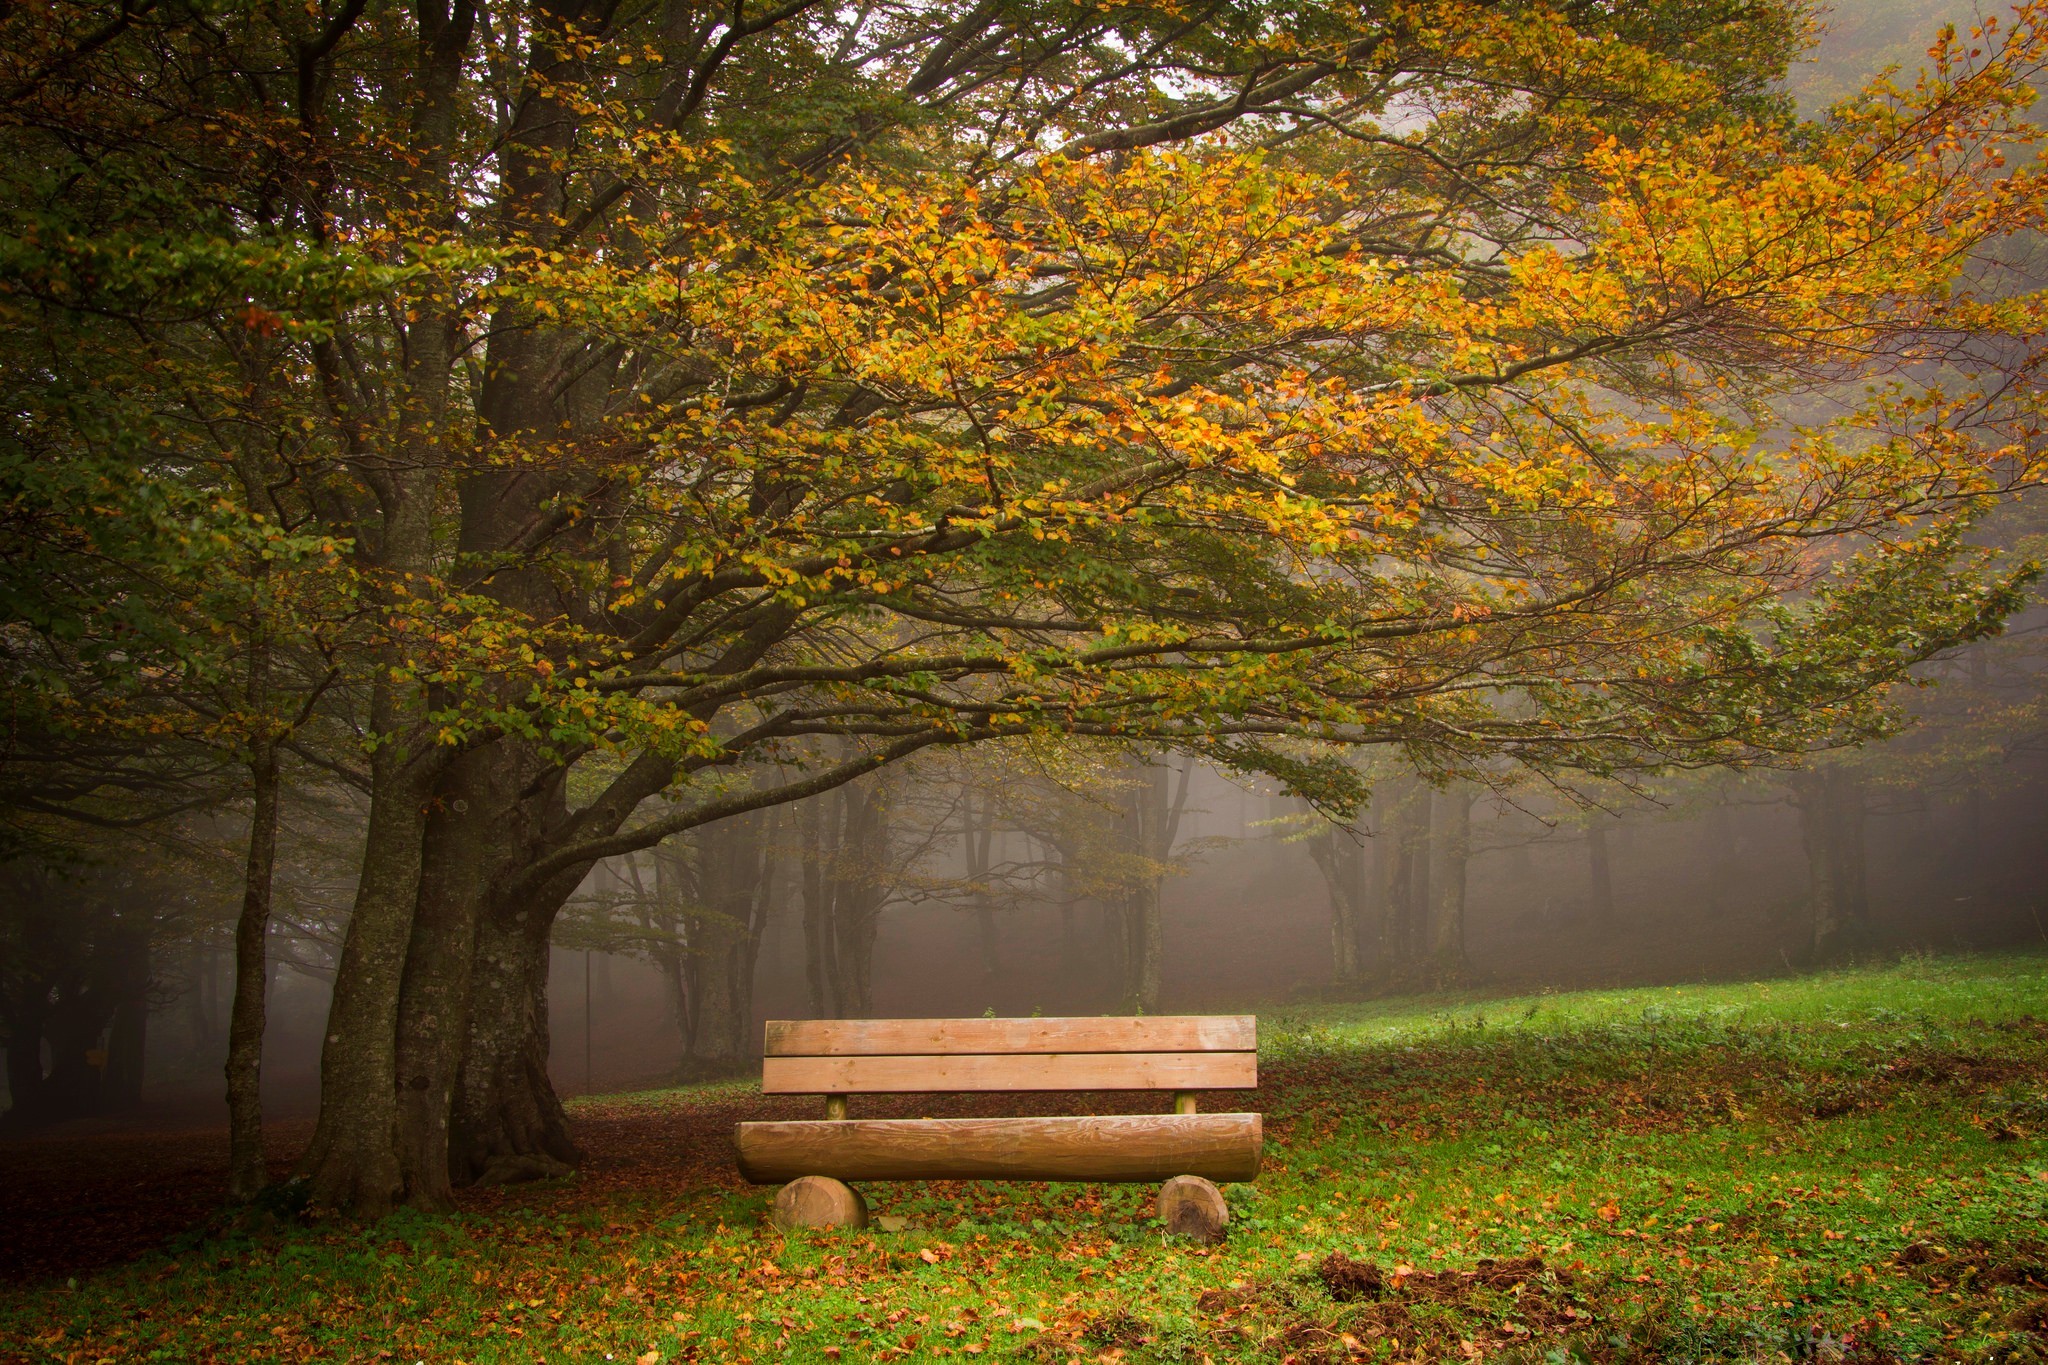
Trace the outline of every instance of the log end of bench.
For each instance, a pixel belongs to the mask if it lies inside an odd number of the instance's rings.
[[[1262,1116],[1243,1113],[741,1123],[734,1132],[741,1176],[756,1184],[780,1183],[804,1176],[828,1176],[838,1180],[990,1179],[1113,1182],[1151,1182],[1192,1175],[1208,1181],[1249,1181],[1257,1175],[1262,1147]]]
[[[776,1228],[864,1228],[869,1223],[869,1210],[860,1193],[839,1180],[823,1176],[807,1175],[789,1182],[776,1195],[770,1216]]]
[[[1213,1245],[1223,1239],[1229,1220],[1228,1204],[1215,1183],[1198,1176],[1178,1175],[1164,1182],[1157,1198],[1156,1211],[1169,1233]]]

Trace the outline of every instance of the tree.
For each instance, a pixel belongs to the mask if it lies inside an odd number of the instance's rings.
[[[1315,814],[1303,817],[1293,838],[1301,839],[1325,882],[1331,909],[1333,977],[1339,987],[1354,987],[1371,977],[1382,989],[1425,982],[1440,985],[1460,981],[1469,974],[1465,940],[1466,879],[1472,851],[1471,809],[1483,788],[1457,780],[1437,790],[1413,773],[1387,765],[1368,766],[1361,771],[1373,794],[1372,820],[1346,825]]]
[[[1467,874],[1471,853],[1471,811],[1477,792],[1469,786],[1456,785],[1434,794],[1432,854],[1436,862],[1430,875],[1429,958],[1432,975],[1439,984],[1458,982],[1470,974],[1466,951],[1465,917],[1467,897]]]
[[[0,1033],[4,1039],[11,1106],[4,1118],[10,1126],[36,1126],[97,1113],[129,1110],[140,1102],[150,997],[158,990],[152,966],[164,944],[195,933],[208,899],[189,849],[125,832],[82,832],[74,826],[60,831],[71,836],[0,862]]]
[[[1365,975],[1360,941],[1374,909],[1367,876],[1371,865],[1365,837],[1357,828],[1319,820],[1306,837],[1306,846],[1326,885],[1331,912],[1331,951],[1333,980],[1340,986],[1355,985]]]
[[[775,811],[721,822],[659,845],[644,859],[636,855],[607,864],[608,877],[593,877],[569,904],[570,914],[555,927],[554,946],[644,958],[660,973],[683,1054],[676,1075],[682,1084],[731,1073],[760,1054],[752,1029],[754,968],[778,889],[778,869],[785,849]]]
[[[1403,745],[1432,768],[1515,762],[1546,769],[1746,759],[1882,726],[1881,688],[1943,644],[1989,631],[2014,601],[2014,578],[1960,536],[1973,506],[2036,473],[2026,436],[2038,305],[1951,288],[1971,251],[2039,217],[2037,174],[1990,164],[2029,136],[2016,111],[2043,44],[2032,9],[1985,46],[1943,40],[1926,81],[1865,96],[1802,128],[1768,92],[1800,29],[1798,7],[1745,1],[1168,9],[1025,5],[743,8],[342,0],[221,29],[188,10],[17,8],[3,16],[11,326],[89,315],[205,351],[228,317],[275,343],[264,392],[296,432],[282,499],[352,556],[370,796],[362,874],[336,983],[318,1129],[305,1168],[316,1202],[359,1209],[445,1201],[450,1133],[485,1150],[569,1151],[545,1069],[545,953],[555,915],[592,866],[719,820],[831,791],[923,749],[1041,731],[1192,750],[1244,770],[1271,769],[1280,738]],[[92,354],[93,381],[123,383],[187,425],[166,433],[160,478],[195,478],[220,392],[187,393],[143,352]],[[1769,405],[1847,374],[1896,379],[1851,418],[1783,432]],[[1301,772],[1304,793],[1341,810],[1358,789],[1336,764]],[[1938,347],[1965,382],[1914,388],[1909,367]],[[79,419],[35,433],[69,460]],[[817,736],[845,741],[839,760],[804,767]]]
[[[1122,776],[1118,815],[1123,847],[1122,890],[1116,901],[1119,921],[1113,952],[1121,980],[1120,1008],[1129,1013],[1156,1013],[1163,981],[1164,935],[1162,919],[1162,883],[1173,867],[1179,829],[1186,806],[1194,763],[1183,760],[1178,771],[1150,756],[1140,756]]]
[[[263,447],[276,434],[275,417],[246,410],[227,427],[210,468],[189,480],[168,479],[158,463],[167,419],[148,393],[107,395],[75,364],[119,342],[99,318],[49,329],[8,366],[12,428],[0,437],[0,490],[13,514],[0,518],[9,626],[0,665],[11,703],[10,778],[0,799],[11,820],[130,830],[247,799],[250,807],[226,1073],[231,1132],[230,1193],[253,1198],[266,1180],[259,1082],[285,754],[322,744],[319,704],[342,673],[335,659],[354,604],[353,585],[336,541],[293,521],[271,491],[283,468]],[[199,390],[243,378],[253,392],[263,361],[261,339],[229,338],[212,367],[174,352],[155,359],[175,383]],[[54,459],[53,433],[68,430],[81,439]],[[68,343],[68,363],[53,376],[45,355]]]

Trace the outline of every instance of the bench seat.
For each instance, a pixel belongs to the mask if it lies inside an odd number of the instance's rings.
[[[739,1123],[735,1136],[741,1175],[754,1184],[780,1183],[808,1175],[854,1180],[982,1179],[1153,1182],[1184,1174],[1219,1182],[1252,1180],[1258,1171],[1262,1142],[1262,1118],[1252,1113],[1089,1116],[758,1122]]]

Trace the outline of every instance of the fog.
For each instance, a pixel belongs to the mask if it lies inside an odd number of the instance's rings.
[[[743,1073],[758,1053],[762,1020],[855,1011],[813,991],[818,913],[872,914],[871,999],[860,1012],[880,1016],[1090,1014],[1128,1010],[1143,963],[1142,908],[1156,878],[1160,948],[1155,1012],[1250,1010],[1441,989],[1478,992],[1748,978],[1789,973],[1831,961],[2048,943],[2048,748],[2020,725],[2038,702],[2037,619],[2022,619],[2001,639],[1942,665],[1951,686],[1925,693],[1926,724],[1893,742],[1822,760],[1818,771],[1671,774],[1623,784],[1431,788],[1408,774],[1381,778],[1358,821],[1338,826],[1275,787],[1168,754],[1142,761],[1107,749],[1077,775],[1033,765],[1027,752],[977,756],[972,765],[912,764],[883,780],[880,820],[868,809],[867,847],[819,850],[820,826],[844,833],[863,786],[751,824],[737,885],[723,827],[599,868],[557,924],[549,989],[553,1082],[567,1096]],[[148,1035],[147,1092],[153,1104],[201,1119],[216,1109],[232,948],[218,928],[160,953]],[[265,1109],[278,1118],[311,1112],[328,974],[350,885],[298,870],[295,928],[276,936]],[[1138,850],[1148,797],[1180,813],[1163,858]],[[1454,810],[1470,805],[1459,904]],[[1816,942],[1818,905],[1840,917],[1832,942]],[[837,925],[844,952],[867,926]],[[1354,963],[1339,968],[1347,917]],[[705,881],[724,858],[726,886]]]

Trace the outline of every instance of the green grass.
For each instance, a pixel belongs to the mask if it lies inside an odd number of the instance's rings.
[[[1215,1250],[1167,1240],[1150,1218],[1151,1187],[993,1184],[868,1186],[870,1203],[902,1230],[780,1235],[765,1224],[769,1190],[648,1184],[534,1187],[489,1212],[219,1237],[81,1281],[0,1296],[0,1358],[81,1361],[338,1358],[484,1362],[789,1359],[1258,1360],[1888,1360],[2048,1361],[2048,957],[1960,958],[1738,985],[1294,1008],[1261,1016],[1267,1163],[1257,1184],[1231,1187],[1232,1235]],[[585,1101],[586,1112],[687,1126],[693,1107],[733,1103],[730,1087]],[[1339,1298],[1347,1274],[1375,1291]]]

